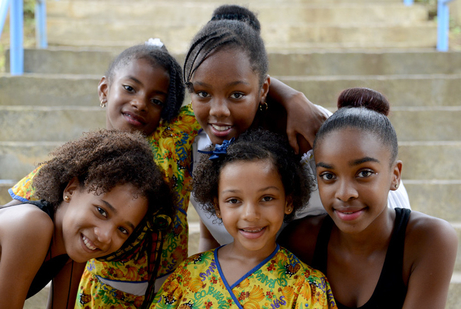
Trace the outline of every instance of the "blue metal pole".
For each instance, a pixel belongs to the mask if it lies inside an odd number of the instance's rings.
[[[414,5],[413,4],[414,1],[412,0],[404,0],[404,4],[408,6]]]
[[[4,25],[5,24],[10,0],[0,0],[0,38],[2,33]]]
[[[35,9],[36,32],[37,49],[38,48],[47,48],[48,46],[47,41],[47,37],[46,14],[46,0],[36,0]]]
[[[437,22],[438,26],[437,31],[437,51],[448,51],[448,47],[449,21],[449,8],[447,4],[447,1],[439,0],[437,10]]]
[[[10,7],[10,66],[12,75],[22,75],[24,70],[24,60],[23,37],[23,0],[11,0]]]

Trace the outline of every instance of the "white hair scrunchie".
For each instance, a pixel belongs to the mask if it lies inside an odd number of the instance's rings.
[[[145,45],[149,45],[158,47],[160,48],[164,46],[164,45],[160,39],[158,38],[150,38],[149,40],[145,42]]]

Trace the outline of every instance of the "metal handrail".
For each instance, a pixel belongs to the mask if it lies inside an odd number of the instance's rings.
[[[449,8],[448,3],[454,0],[438,0],[437,13],[437,51],[448,51],[449,43]]]

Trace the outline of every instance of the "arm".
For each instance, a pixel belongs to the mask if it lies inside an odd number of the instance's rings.
[[[286,133],[287,133],[290,144],[297,154],[301,150],[302,154],[306,152],[312,147],[315,136],[318,130],[325,120],[326,120],[327,116],[308,100],[302,92],[297,91],[289,86],[272,77],[268,97],[268,101],[278,103],[286,110],[287,116]]]
[[[41,266],[48,252],[54,228],[54,225],[48,215],[37,209],[31,209],[24,205],[3,210],[0,222],[0,240],[1,250],[0,273],[0,309],[22,309],[28,292],[33,279]]]
[[[209,231],[203,222],[200,219],[200,231],[199,248],[199,252],[202,252],[210,250],[219,247],[220,244],[218,243]]]
[[[85,267],[86,263],[78,263],[73,261],[69,261],[59,273],[52,281],[52,285],[50,291],[47,308],[49,309],[53,308],[74,308],[80,280]]]
[[[412,212],[407,230],[405,243],[404,276],[408,273],[408,289],[403,308],[405,309],[420,308],[445,308],[449,286],[453,271],[455,262],[458,242],[455,230],[445,221],[427,216],[416,212]]]

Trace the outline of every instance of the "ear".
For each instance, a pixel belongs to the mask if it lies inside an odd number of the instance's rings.
[[[289,196],[286,198],[286,202],[285,209],[284,213],[287,215],[291,214],[293,211],[293,205],[291,196]]]
[[[77,178],[78,177],[73,177],[68,183],[66,187],[63,192],[63,200],[68,201],[69,201],[72,196],[73,193],[80,188],[80,184]],[[67,196],[69,198],[64,198]]]
[[[268,75],[266,75],[265,79],[261,87],[261,89],[260,104],[264,104],[266,102],[266,98],[269,91],[270,85],[270,76]]]
[[[222,219],[221,213],[219,207],[218,199],[216,198],[214,198],[214,202],[213,202],[215,210],[216,216],[221,219]]]
[[[105,104],[107,103],[107,99],[109,87],[108,80],[105,76],[103,76],[100,81],[98,87],[98,93],[99,99],[102,105],[103,103]]]
[[[393,178],[391,184],[390,190],[394,190],[393,191],[397,190],[400,184],[401,179],[402,165],[402,161],[398,160],[394,163],[394,165],[392,169]]]

